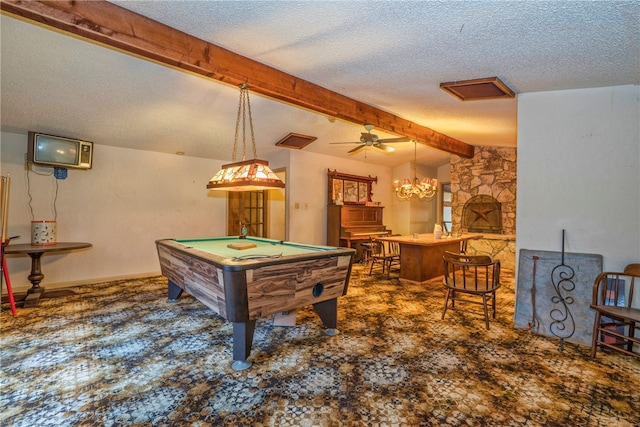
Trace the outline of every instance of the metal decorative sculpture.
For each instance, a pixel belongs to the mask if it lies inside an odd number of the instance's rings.
[[[550,311],[550,316],[553,321],[550,326],[551,333],[560,339],[560,351],[564,350],[564,340],[573,336],[575,329],[575,322],[569,307],[575,301],[569,293],[573,292],[576,286],[574,281],[575,273],[574,269],[570,266],[565,264],[565,231],[563,228],[562,233],[562,251],[561,264],[554,267],[551,273],[551,280],[556,294],[551,299],[554,304],[560,304],[560,307],[554,308]]]
[[[538,315],[536,309],[536,297],[537,289],[536,284],[537,264],[540,257],[534,255],[532,258],[533,262],[532,273],[531,302],[532,312],[532,317],[530,321],[527,325],[526,329],[537,334],[539,332],[542,321]]]

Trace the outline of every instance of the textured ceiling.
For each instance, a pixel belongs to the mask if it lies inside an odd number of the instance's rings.
[[[632,84],[640,84],[640,1],[511,2],[507,1],[376,2],[316,1],[113,1],[120,6],[240,54],[473,145],[516,146],[517,99],[461,102],[439,88],[440,82],[497,76],[517,93]],[[230,160],[239,89],[173,69],[2,15],[1,23],[2,130],[14,132],[33,130],[89,140],[102,144],[173,153],[180,151],[192,156]],[[284,149],[274,144],[291,131],[319,138],[303,150],[391,166],[401,164],[413,158],[412,143],[395,144],[397,151],[391,155],[370,148],[347,156],[350,145],[331,145],[331,141],[357,141],[362,127],[337,121],[252,94],[251,99],[259,158],[265,158]],[[446,163],[449,154],[420,146],[417,153],[421,163],[435,165]],[[379,131],[379,137],[397,137]]]

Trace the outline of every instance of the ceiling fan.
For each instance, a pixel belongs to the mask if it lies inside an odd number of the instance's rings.
[[[390,138],[384,139],[379,139],[377,135],[371,133],[374,126],[370,124],[365,124],[364,126],[367,132],[361,132],[360,142],[335,142],[329,144],[359,144],[358,146],[348,151],[348,153],[353,153],[365,147],[372,147],[377,148],[389,153],[395,151],[395,148],[385,144],[389,143],[406,142],[411,140],[407,137]]]

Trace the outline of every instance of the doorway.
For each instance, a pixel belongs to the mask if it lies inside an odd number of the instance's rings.
[[[286,240],[286,193],[284,189],[278,189],[242,192],[227,192],[227,235],[242,235],[242,227],[246,227],[246,231],[249,236],[269,238],[277,240]],[[285,184],[286,170],[273,171]]]
[[[243,227],[246,228],[246,234],[251,236],[260,237],[268,237],[268,227],[265,227],[265,222],[268,221],[268,211],[266,201],[267,195],[267,191],[241,191],[237,192],[228,192],[227,235],[241,235]]]

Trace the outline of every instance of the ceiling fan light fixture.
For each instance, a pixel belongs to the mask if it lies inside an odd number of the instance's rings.
[[[349,154],[354,153],[364,148],[371,147],[376,148],[387,153],[392,153],[396,149],[386,144],[392,143],[407,142],[411,140],[407,137],[389,138],[379,139],[377,135],[371,133],[374,127],[372,124],[363,124],[367,132],[362,132],[360,138],[360,142],[332,142],[329,144],[359,144],[358,146],[348,151]]]
[[[207,185],[209,190],[232,191],[254,191],[278,188],[284,188],[285,185],[279,177],[270,169],[267,161],[257,159],[255,140],[247,85],[243,83],[240,87],[240,98],[236,123],[232,159],[233,163],[224,165],[211,179]],[[246,116],[248,112],[249,124],[254,158],[246,161]],[[243,157],[242,161],[236,162],[236,156],[240,125],[242,120],[242,139]]]
[[[462,101],[482,100],[491,99],[510,99],[515,97],[515,93],[503,82],[497,77],[484,78],[468,80],[441,83],[439,87]]]

